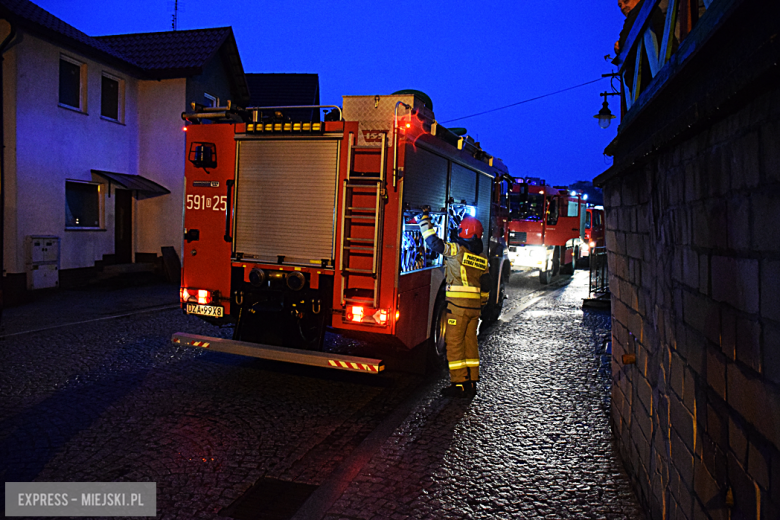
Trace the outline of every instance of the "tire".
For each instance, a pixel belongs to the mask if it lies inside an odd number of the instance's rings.
[[[561,271],[561,250],[560,246],[555,246],[553,256],[553,261],[552,276],[558,275]]]
[[[563,262],[560,270],[561,274],[570,275],[574,274],[574,266],[576,262],[576,258],[573,253],[572,258],[572,262],[567,264]],[[566,255],[565,253],[567,249],[563,249],[562,261],[566,260],[565,259]]]
[[[446,350],[445,334],[447,323],[446,304],[446,300],[443,292],[439,292],[435,304],[432,318],[430,335],[426,349],[426,368],[428,373],[438,373],[448,366]]]
[[[548,269],[544,271],[540,271],[539,276],[539,280],[542,285],[548,285],[552,280],[552,269]]]
[[[503,272],[499,286],[491,289],[489,302],[482,311],[482,320],[487,324],[493,323],[498,320],[503,308],[504,301],[506,294],[506,287],[511,271],[507,269],[503,269]],[[496,299],[496,288],[498,291],[498,296]]]

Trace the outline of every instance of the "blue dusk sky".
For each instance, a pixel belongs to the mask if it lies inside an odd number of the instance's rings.
[[[601,107],[600,92],[611,89],[608,79],[537,100],[466,119],[459,118],[507,106],[595,80],[615,69],[604,56],[611,55],[624,20],[615,0],[546,2],[522,0],[464,2],[460,1],[319,1],[273,0],[265,1],[179,0],[178,30],[232,26],[245,72],[287,73],[318,73],[323,104],[341,105],[341,95],[385,95],[401,89],[418,89],[432,97],[436,119],[448,127],[465,127],[487,152],[503,160],[514,177],[539,176],[554,185],[592,179],[613,164],[602,152],[616,134],[617,120],[604,131],[593,117]],[[36,4],[90,36],[165,31],[171,30],[174,0],[33,0]],[[616,96],[609,100],[613,114],[620,112]]]

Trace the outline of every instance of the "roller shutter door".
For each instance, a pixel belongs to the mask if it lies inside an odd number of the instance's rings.
[[[487,253],[491,229],[490,228],[490,219],[491,199],[493,178],[481,173],[478,176],[479,184],[477,212],[476,216],[482,224],[484,229],[483,237],[484,251]]]
[[[457,204],[464,200],[467,205],[475,205],[476,201],[477,187],[477,173],[473,170],[464,167],[456,163],[452,163],[452,169],[450,195]]]
[[[448,161],[441,157],[418,147],[409,146],[406,148],[404,178],[404,203],[413,208],[420,208],[425,205],[429,205],[435,212],[446,205],[446,196]]]
[[[310,264],[324,259],[333,260],[335,190],[337,178],[338,140],[259,140],[241,142],[239,148],[239,168],[236,189],[236,207],[235,250],[246,257],[275,262],[279,256],[285,256],[284,263]]]

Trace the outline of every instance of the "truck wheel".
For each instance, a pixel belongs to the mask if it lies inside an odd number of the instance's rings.
[[[552,280],[552,270],[553,269],[549,268],[543,271],[541,269],[539,275],[539,280],[541,284],[545,285],[549,284]]]
[[[552,276],[558,275],[561,271],[561,265],[562,261],[561,259],[562,255],[561,254],[561,250],[560,246],[555,246],[553,257],[553,261]]]
[[[437,373],[442,371],[447,365],[447,361],[445,335],[447,325],[446,300],[443,292],[440,292],[435,303],[433,313],[431,325],[431,330],[426,351],[426,368],[429,373]]]
[[[506,269],[504,269],[500,284],[492,289],[490,294],[489,301],[482,311],[482,320],[487,324],[493,323],[498,320],[502,311],[504,302],[506,295],[506,287],[511,271]],[[495,292],[497,288],[498,294],[497,299]]]
[[[576,259],[573,253],[572,258],[572,262],[567,264],[563,262],[560,270],[561,274],[572,275],[574,271],[574,267]],[[564,262],[566,257],[566,249],[563,250],[562,261]]]

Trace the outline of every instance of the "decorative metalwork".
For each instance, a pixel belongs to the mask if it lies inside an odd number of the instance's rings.
[[[680,51],[684,55],[688,55],[696,44],[683,44],[687,36],[692,32],[698,21],[709,8],[714,0],[703,0],[701,6],[697,0],[651,0],[643,3],[641,8],[616,59],[612,63],[619,65],[624,87],[623,98],[625,109],[629,110],[638,100],[641,93],[648,88],[648,84],[654,79],[676,51]],[[642,67],[645,60],[650,70],[643,73]],[[684,45],[689,49],[683,50]]]

